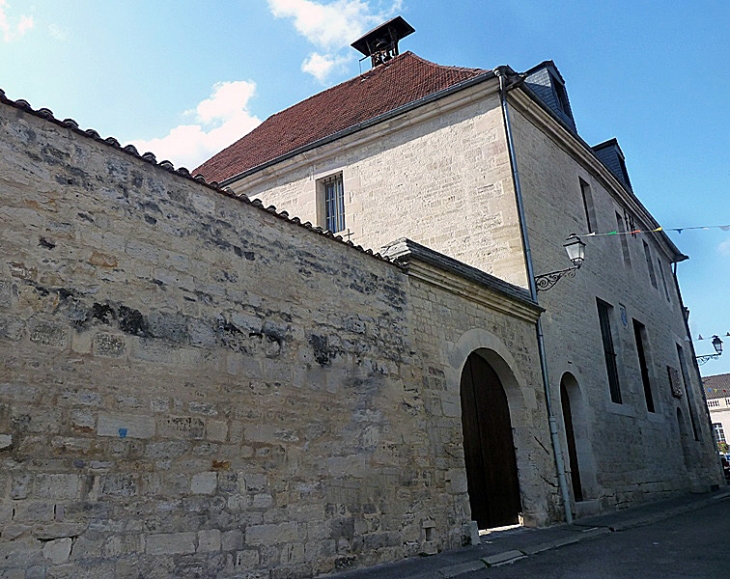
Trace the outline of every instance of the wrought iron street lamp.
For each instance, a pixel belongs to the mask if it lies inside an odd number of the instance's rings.
[[[713,335],[712,344],[716,352],[715,354],[704,355],[695,357],[698,365],[702,365],[711,359],[718,358],[722,354],[723,348],[723,342],[717,335]]]
[[[573,233],[568,237],[563,245],[573,266],[571,267],[535,276],[535,282],[538,290],[546,291],[550,289],[563,277],[575,277],[575,273],[581,266],[585,258],[585,245],[577,235]]]

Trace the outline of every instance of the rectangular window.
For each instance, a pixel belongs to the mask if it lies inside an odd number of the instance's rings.
[[[657,282],[655,273],[651,254],[650,249],[646,241],[643,241],[643,246],[645,254],[649,275],[651,283],[654,288],[657,288]]]
[[[594,205],[590,185],[581,179],[579,179],[583,204],[588,232],[591,233],[595,231],[595,224],[596,222]]]
[[[626,233],[624,218],[616,211],[617,232],[621,239],[621,243],[623,254],[625,264],[630,266],[630,256],[628,243],[628,239]]]
[[[726,441],[723,427],[721,423],[713,423],[713,430],[716,443],[725,443]]]
[[[622,403],[616,359],[616,353],[614,349],[614,342],[612,332],[611,321],[613,307],[597,298],[597,305],[605,359],[611,400],[615,403]]]
[[[345,230],[345,216],[344,195],[343,178],[341,173],[321,180],[323,211],[323,218],[324,228],[334,233],[337,233]]]
[[[652,393],[645,345],[646,337],[646,330],[645,326],[636,320],[633,320],[633,324],[636,344],[637,353],[639,361],[641,376],[647,409],[652,414],[655,410]]]
[[[671,302],[670,296],[666,279],[664,270],[661,259],[657,257],[657,263],[665,294],[667,301]]]
[[[687,400],[689,412],[694,438],[698,442],[700,439],[699,432],[697,428],[697,420],[695,414],[695,407],[693,391],[690,386],[691,385],[684,354],[683,348],[677,343],[677,353],[681,370],[681,376],[683,383],[685,392],[687,396]]]

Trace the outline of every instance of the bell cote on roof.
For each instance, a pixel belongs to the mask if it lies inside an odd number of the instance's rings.
[[[399,49],[398,44],[401,39],[416,31],[415,29],[400,16],[398,16],[373,29],[350,45],[366,56],[371,58],[372,66],[374,68],[387,62],[399,54]]]

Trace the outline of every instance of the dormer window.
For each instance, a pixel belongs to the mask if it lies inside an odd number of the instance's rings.
[[[525,84],[542,103],[572,131],[576,132],[575,124],[564,80],[552,61],[546,61],[525,73]]]
[[[556,100],[560,109],[561,109],[563,113],[569,116],[573,116],[572,115],[565,87],[563,83],[553,75],[551,75],[553,78],[553,87],[555,92]]]

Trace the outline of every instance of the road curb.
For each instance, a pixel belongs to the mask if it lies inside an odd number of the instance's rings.
[[[611,525],[590,527],[582,531],[578,531],[573,535],[543,542],[527,548],[508,550],[469,562],[441,569],[439,575],[445,579],[454,579],[460,576],[487,568],[510,564],[537,554],[595,538],[604,535],[647,525],[657,522],[710,505],[714,501],[730,498],[730,490],[723,493],[693,503],[672,508],[662,512],[633,519]],[[579,529],[579,525],[573,528]]]
[[[446,579],[452,579],[465,574],[485,569],[485,565],[480,558],[473,561],[452,566],[440,570],[440,576]]]
[[[546,551],[577,543],[598,536],[610,533],[610,529],[606,527],[594,527],[581,532],[577,532],[575,535],[541,543],[521,550],[526,555],[534,555]]]
[[[709,505],[714,501],[730,498],[730,490],[723,493],[706,498],[693,503],[676,507],[665,511],[615,524],[609,526],[610,531],[618,532],[654,523],[685,513],[690,512]]]

